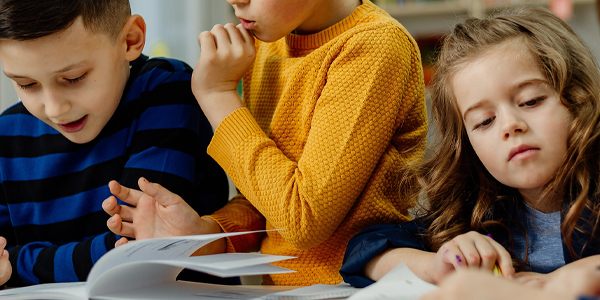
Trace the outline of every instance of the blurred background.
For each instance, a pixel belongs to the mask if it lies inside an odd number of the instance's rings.
[[[528,4],[536,4],[550,7],[558,15],[567,21],[590,48],[598,60],[600,56],[600,24],[597,19],[595,0],[373,0],[376,4],[384,9],[403,24],[418,42],[422,53],[426,82],[434,71],[430,65],[435,61],[436,46],[440,37],[449,30],[457,22],[469,16],[485,16],[500,8]],[[130,0],[133,13],[142,15],[147,22],[147,39],[144,53],[152,57],[159,56],[178,58],[194,66],[200,54],[197,37],[201,31],[210,30],[214,24],[237,23],[232,7],[224,0],[180,0],[176,1],[160,0]],[[0,78],[0,111],[19,101],[11,81],[3,75]]]

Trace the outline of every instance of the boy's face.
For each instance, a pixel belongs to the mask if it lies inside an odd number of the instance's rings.
[[[6,75],[11,79],[24,106],[35,116],[57,130],[72,142],[80,144],[86,143],[97,137],[114,113],[120,101],[129,73],[129,65],[124,56],[125,51],[120,43],[115,43],[105,34],[95,34],[85,29],[82,21],[79,17],[72,26],[61,32],[48,36],[28,41],[0,40],[0,58]]]
[[[313,0],[227,0],[235,9],[236,16],[241,22],[242,26],[247,29],[252,31],[255,37],[264,42],[274,42],[285,36],[293,31],[297,34],[309,34],[321,31],[336,23],[340,17],[338,11],[339,5],[335,1]]]
[[[530,53],[515,43],[504,44],[482,54],[454,76],[453,87],[459,109],[463,117],[470,143],[483,164],[493,177],[505,185],[519,189],[522,195],[535,195],[554,176],[566,157],[568,135],[573,119],[566,107],[560,102],[560,96],[548,82]]]

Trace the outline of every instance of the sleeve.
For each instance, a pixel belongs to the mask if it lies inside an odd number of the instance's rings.
[[[425,230],[422,223],[415,221],[411,221],[400,224],[381,224],[370,227],[364,230],[355,236],[349,241],[340,271],[344,281],[356,287],[364,287],[373,283],[374,281],[364,276],[363,269],[368,262],[378,255],[391,248],[412,248],[425,251],[428,251],[422,241],[421,235]]]
[[[209,152],[229,174],[241,192],[274,227],[288,229],[280,232],[284,239],[296,248],[303,249],[314,247],[329,238],[347,215],[372,175],[382,155],[391,145],[392,135],[409,118],[412,110],[419,102],[423,103],[423,81],[419,53],[411,39],[398,27],[383,31],[374,30],[356,34],[349,40],[328,69],[325,83],[317,101],[304,149],[297,162],[287,157],[261,129],[247,108],[240,108],[225,118],[216,130]],[[412,132],[414,141],[422,139],[423,134]],[[419,131],[426,129],[426,123],[421,123]]]

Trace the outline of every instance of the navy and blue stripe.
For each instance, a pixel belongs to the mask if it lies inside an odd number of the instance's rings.
[[[226,204],[228,193],[227,179],[224,172],[205,152],[212,136],[212,129],[191,93],[191,68],[180,61],[169,59],[152,59],[142,56],[132,63],[131,74],[120,103],[112,118],[94,140],[85,144],[74,144],[48,125],[32,116],[20,102],[6,110],[0,117],[0,235],[7,238],[13,274],[8,286],[19,286],[41,283],[83,281],[96,261],[113,247],[117,237],[106,229],[106,222],[109,216],[102,210],[101,204],[110,194],[107,184],[110,180],[117,180],[127,186],[138,189],[137,180],[143,176],[166,187],[184,198],[201,215],[211,213]]]

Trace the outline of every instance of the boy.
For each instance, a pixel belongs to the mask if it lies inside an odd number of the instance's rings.
[[[109,214],[116,214],[107,225],[114,233],[143,238],[157,235],[142,228],[146,221],[153,228],[165,226],[173,234],[224,232],[259,229],[284,229],[261,235],[245,235],[215,242],[209,252],[243,252],[259,250],[264,253],[299,257],[279,264],[298,272],[263,277],[265,284],[289,285],[336,284],[343,281],[339,273],[346,244],[353,235],[372,224],[409,220],[408,210],[416,200],[399,197],[397,180],[405,163],[421,160],[427,130],[423,78],[419,51],[412,37],[398,22],[368,0],[230,0],[242,25],[215,26],[212,31],[200,34],[201,55],[193,75],[192,90],[216,132],[207,152],[226,170],[241,193],[222,209],[207,217],[194,216],[185,224],[178,218],[185,210],[180,198],[142,180],[139,186],[147,195],[111,183],[111,190],[116,197],[138,206],[134,208],[117,206],[114,198],[109,198],[103,206]],[[170,218],[153,219],[153,212],[137,209],[147,198],[167,207],[154,213],[161,215],[171,209]],[[234,90],[243,76],[244,103]]]
[[[141,54],[145,41],[145,23],[141,16],[131,14],[128,0],[72,0],[48,1],[1,0],[0,8],[0,57],[5,73],[13,82],[21,101],[0,115],[0,235],[7,239],[8,255],[0,255],[0,269],[5,266],[3,279],[10,277],[9,286],[31,285],[39,283],[81,281],[85,280],[93,264],[115,244],[117,237],[106,229],[107,215],[102,211],[101,202],[110,195],[105,183],[115,178],[125,185],[135,186],[139,176],[145,176],[183,194],[192,208],[201,213],[211,213],[227,202],[228,187],[225,174],[205,152],[213,132],[190,90],[191,68],[180,61],[168,59],[149,59]]]

